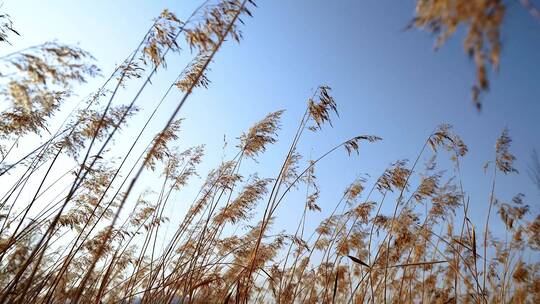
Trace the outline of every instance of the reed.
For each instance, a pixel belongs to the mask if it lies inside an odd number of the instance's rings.
[[[64,122],[52,125],[56,113],[75,88],[101,73],[90,54],[79,48],[57,43],[46,43],[0,57],[2,95],[10,104],[0,115],[0,177],[3,181],[0,206],[0,303],[419,303],[540,303],[540,263],[535,257],[540,249],[540,215],[534,214],[521,193],[507,203],[497,198],[497,177],[516,174],[509,130],[503,130],[489,165],[492,182],[485,202],[486,218],[470,218],[470,202],[461,174],[461,160],[468,154],[468,147],[447,123],[435,128],[420,145],[414,161],[396,160],[376,178],[359,178],[335,196],[335,205],[319,204],[320,188],[316,168],[330,156],[359,157],[359,151],[382,140],[379,136],[360,134],[351,138],[338,139],[330,150],[307,159],[299,148],[306,140],[306,132],[318,133],[338,118],[338,105],[329,86],[321,85],[306,100],[306,109],[296,126],[282,126],[283,109],[267,114],[237,138],[234,154],[208,173],[194,198],[185,195],[185,187],[196,187],[192,181],[206,152],[203,144],[182,150],[176,144],[182,136],[182,119],[177,117],[195,89],[207,89],[210,83],[207,72],[216,55],[227,40],[241,41],[241,21],[257,6],[252,0],[205,1],[184,22],[166,9],[158,16],[135,48],[92,95],[81,101]],[[192,56],[189,62],[147,114],[138,99],[172,56]],[[441,9],[424,0],[417,10],[416,26],[437,28],[442,43],[453,31],[452,20],[438,18]],[[183,94],[168,118],[140,153],[136,151],[162,103],[174,89]],[[270,145],[277,145],[280,128],[296,130],[279,164],[259,161]],[[498,35],[491,32],[498,27],[499,1],[482,1],[494,7],[487,32],[491,65],[498,65]],[[484,50],[476,47],[484,42],[474,35],[468,45],[480,67],[477,90],[486,89]],[[292,231],[277,231],[273,225],[282,207],[298,212],[298,222],[289,224]],[[178,196],[193,202],[182,219],[170,219],[167,208]],[[110,151],[112,141],[120,136],[129,136],[130,147],[119,157]],[[7,15],[0,15],[0,42],[7,42],[9,34],[17,34]],[[40,136],[45,140],[27,153],[16,153],[19,141]],[[142,175],[160,177],[152,190],[140,192],[136,186]],[[146,115],[142,126],[134,126],[134,134],[122,132],[134,115]],[[124,103],[118,101],[119,90],[129,86],[135,87],[133,98]],[[303,201],[299,208],[291,208],[288,199],[292,193],[303,193]],[[326,216],[311,232],[306,225],[319,212]],[[538,185],[538,156],[528,172]],[[261,177],[256,168],[277,168],[273,176]],[[69,169],[59,165],[59,160],[70,160]],[[465,5],[463,20],[473,16]]]

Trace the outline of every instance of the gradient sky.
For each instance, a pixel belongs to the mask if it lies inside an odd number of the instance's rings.
[[[211,82],[209,90],[197,90],[179,115],[186,118],[180,144],[186,147],[205,142],[207,150],[203,171],[215,166],[222,158],[223,135],[234,145],[236,136],[270,111],[286,109],[279,145],[269,149],[258,165],[248,164],[246,168],[257,168],[262,176],[275,176],[293,132],[305,108],[307,98],[320,83],[330,85],[341,115],[320,134],[306,136],[303,152],[316,157],[344,139],[360,134],[374,134],[384,138],[382,142],[362,147],[360,156],[349,158],[341,151],[328,158],[318,169],[322,193],[321,208],[331,210],[347,184],[364,173],[370,173],[373,181],[392,161],[405,158],[414,159],[426,138],[437,125],[444,122],[452,124],[471,150],[463,162],[463,177],[466,190],[471,197],[471,209],[481,217],[488,204],[490,177],[484,174],[482,168],[485,162],[493,159],[495,142],[504,127],[508,127],[513,140],[512,150],[518,158],[516,165],[521,174],[500,179],[496,196],[508,201],[515,193],[522,192],[535,212],[540,211],[540,194],[526,174],[533,148],[540,149],[540,22],[531,17],[515,0],[510,5],[502,32],[503,47],[500,73],[490,73],[491,89],[484,97],[484,110],[478,114],[470,100],[470,89],[475,77],[473,63],[464,55],[461,35],[452,38],[436,53],[433,49],[434,40],[428,33],[416,30],[402,31],[414,14],[414,1],[366,0],[362,1],[282,0],[260,1],[243,28],[244,40],[239,44],[229,41],[218,54],[209,74]],[[104,74],[108,74],[136,45],[151,24],[151,20],[167,7],[181,18],[186,18],[201,1],[98,0],[90,1],[55,0],[4,0],[3,11],[11,15],[21,36],[12,39],[13,47],[2,50],[6,52],[52,40],[79,45],[93,54]],[[140,106],[155,104],[163,91],[183,68],[182,60],[171,59],[166,70],[153,79],[154,86],[141,97]],[[179,94],[174,94],[154,125],[150,135],[160,129],[169,109],[178,101]],[[289,201],[280,211],[286,220],[296,221],[297,216],[286,211],[295,206],[301,210],[302,202]],[[80,90],[88,93],[103,80],[95,80]],[[180,56],[188,59],[189,52],[187,48]]]

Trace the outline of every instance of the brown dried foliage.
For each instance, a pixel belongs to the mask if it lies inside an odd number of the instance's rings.
[[[495,180],[491,191],[489,209],[496,206],[498,230],[489,231],[489,212],[485,229],[484,252],[480,251],[478,220],[469,214],[468,198],[460,177],[439,169],[436,156],[447,151],[457,172],[469,149],[449,125],[441,125],[428,136],[416,162],[397,160],[376,179],[358,178],[342,192],[319,184],[315,168],[333,152],[344,147],[348,154],[359,154],[360,144],[381,141],[377,136],[361,135],[339,143],[317,158],[304,160],[304,130],[320,131],[337,113],[337,104],[328,86],[320,86],[307,103],[306,112],[273,178],[258,177],[259,156],[277,142],[283,111],[270,113],[237,138],[236,156],[225,160],[199,185],[193,181],[204,153],[204,146],[181,149],[178,142],[181,120],[175,119],[153,138],[135,161],[128,153],[118,160],[109,152],[110,140],[138,109],[132,104],[99,104],[105,96],[115,101],[114,86],[123,87],[164,65],[167,51],[180,51],[179,33],[198,54],[173,84],[188,96],[194,88],[206,88],[208,65],[226,36],[239,40],[241,36],[236,19],[251,14],[252,1],[219,1],[203,6],[199,23],[181,22],[168,10],[158,17],[134,54],[112,73],[109,81],[69,117],[68,122],[52,138],[18,163],[9,187],[3,188],[0,209],[0,303],[384,303],[459,303],[535,303],[540,301],[540,265],[537,259],[526,259],[540,251],[540,218],[520,193],[507,203],[496,198]],[[28,135],[40,135],[65,97],[53,88],[83,82],[98,71],[81,62],[91,57],[79,49],[56,45],[45,45],[13,55],[5,64],[19,71],[11,81],[2,82],[2,92],[13,105],[0,115],[0,141],[9,143]],[[475,57],[497,52],[499,1],[419,1],[417,25],[429,27],[445,40],[461,22],[470,24],[469,45]],[[510,152],[511,139],[506,129],[496,143],[494,172],[515,173],[515,157]],[[60,169],[54,162],[63,155],[81,162],[64,174],[76,180],[66,183],[63,177],[54,182],[47,172]],[[148,191],[130,187],[138,177],[135,167],[151,169],[139,171],[160,179]],[[276,224],[284,212],[299,219],[294,231],[287,225]],[[12,31],[10,23],[0,24],[0,41],[5,41],[5,33]],[[431,159],[423,172],[417,167],[421,158]],[[42,184],[25,183],[29,177],[42,177]],[[489,39],[488,49],[476,47],[483,39]],[[9,149],[2,148],[2,162],[9,157]],[[182,218],[177,215],[182,204],[187,210]],[[41,203],[49,192],[55,192],[50,201]],[[496,16],[484,16],[489,7]],[[141,190],[136,200],[128,195]],[[31,193],[30,199],[17,193]],[[57,183],[65,183],[64,187],[52,187]],[[131,161],[132,169],[122,167]]]

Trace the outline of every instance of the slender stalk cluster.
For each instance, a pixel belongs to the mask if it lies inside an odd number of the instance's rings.
[[[0,64],[13,70],[12,76],[3,69],[0,94],[11,104],[0,115],[0,303],[394,303],[535,303],[540,301],[540,218],[521,193],[508,202],[497,197],[496,177],[516,172],[509,133],[506,129],[497,142],[492,164],[493,180],[488,201],[471,201],[461,180],[461,162],[469,149],[449,125],[443,124],[428,135],[414,161],[396,160],[376,178],[358,177],[342,191],[321,186],[316,169],[330,155],[353,157],[381,140],[378,136],[362,134],[338,141],[319,156],[305,158],[306,129],[316,134],[331,125],[339,109],[328,85],[319,86],[307,100],[305,110],[279,163],[264,163],[259,157],[277,144],[284,110],[269,113],[237,138],[233,154],[208,173],[201,185],[195,180],[205,153],[204,145],[181,148],[181,121],[177,115],[195,90],[209,87],[209,66],[226,39],[241,40],[240,18],[252,15],[253,1],[220,0],[204,2],[185,22],[166,9],[154,22],[139,44],[93,94],[83,101],[56,130],[49,130],[50,120],[73,88],[99,73],[89,54],[77,48],[48,43],[0,58]],[[138,102],[141,94],[166,64],[167,56],[191,56],[190,64],[179,74],[148,114]],[[167,121],[157,121],[154,117],[171,90],[176,88],[181,95]],[[428,21],[440,10],[426,0],[418,10],[426,19],[419,24],[436,26]],[[136,94],[126,103],[118,102],[118,91],[134,85]],[[471,203],[487,210],[485,222],[468,214]],[[21,152],[18,141],[42,137],[40,144]],[[135,132],[123,132],[132,115],[145,115],[143,123],[130,127]],[[14,29],[0,16],[0,43]],[[161,129],[144,142],[149,123],[158,123]],[[451,167],[444,169],[437,160],[441,154],[449,154]],[[124,144],[118,157],[111,144],[120,136]],[[272,176],[260,177],[259,166],[275,169]],[[284,211],[293,221],[283,225],[280,221]],[[143,184],[142,179],[153,178],[158,182]]]

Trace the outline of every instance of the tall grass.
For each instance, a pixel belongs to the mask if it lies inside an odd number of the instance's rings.
[[[493,182],[485,206],[486,218],[472,218],[468,212],[470,204],[461,177],[461,161],[468,151],[466,144],[445,123],[428,134],[413,162],[398,160],[373,180],[359,178],[338,195],[332,209],[321,210],[316,167],[333,153],[347,158],[382,139],[373,135],[360,135],[338,142],[325,153],[305,162],[298,147],[307,132],[319,132],[337,117],[338,107],[328,86],[319,86],[306,103],[306,109],[297,126],[284,126],[297,130],[279,164],[253,163],[277,169],[274,176],[262,177],[245,169],[245,162],[256,161],[269,145],[277,144],[283,110],[270,113],[238,137],[235,154],[210,171],[181,221],[167,218],[168,206],[176,194],[183,196],[203,159],[204,145],[181,150],[174,145],[181,136],[182,120],[176,117],[195,89],[208,87],[207,69],[224,42],[242,38],[238,23],[256,6],[252,1],[206,1],[184,22],[166,9],[154,22],[140,43],[89,98],[83,101],[55,131],[48,130],[52,118],[75,85],[101,73],[84,50],[56,43],[47,43],[1,57],[4,98],[12,103],[0,115],[1,166],[0,295],[0,303],[356,303],[407,302],[540,303],[540,279],[538,255],[540,248],[540,216],[532,214],[519,193],[510,203],[496,198],[498,175],[516,174],[508,131],[504,130],[497,142],[492,161],[487,165]],[[137,100],[170,57],[180,52],[184,42],[195,55],[189,65],[175,79],[135,133],[125,154],[118,158],[107,150],[137,109]],[[134,155],[136,146],[168,94],[175,88],[184,93],[167,120],[141,154]],[[293,231],[275,233],[273,226],[278,210],[288,203],[286,199],[291,192],[305,193],[298,223],[289,223]],[[19,141],[48,133],[46,141],[24,154],[16,153]],[[160,176],[152,192],[137,193],[137,184],[143,174]],[[129,85],[135,86],[135,96],[125,104],[117,104],[118,91]],[[311,232],[305,224],[322,211],[328,216]],[[10,22],[5,22],[0,39],[13,30]],[[72,159],[69,169],[59,165],[61,159]],[[450,157],[447,168],[440,165],[440,157]]]

